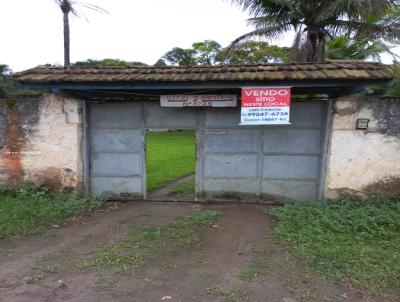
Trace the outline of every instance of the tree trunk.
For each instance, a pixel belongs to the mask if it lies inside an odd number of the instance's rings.
[[[325,58],[325,46],[326,40],[325,42],[326,37],[324,33],[322,33],[317,30],[310,29],[307,34],[307,39],[305,45],[305,61],[308,62],[314,63],[323,62]]]
[[[69,14],[66,12],[64,12],[63,15],[64,36],[64,66],[69,66],[70,64],[70,37],[69,18]]]

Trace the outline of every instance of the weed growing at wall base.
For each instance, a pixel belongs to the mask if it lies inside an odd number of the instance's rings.
[[[333,280],[347,281],[358,287],[366,288],[377,293],[400,287],[400,198],[387,199],[373,198],[364,200],[345,195],[337,200],[329,200],[325,202],[309,202],[292,204],[270,210],[269,213],[279,218],[279,225],[276,230],[276,234],[281,241],[293,244],[296,252],[306,259],[314,270]]]
[[[27,186],[16,190],[6,187],[0,187],[0,239],[15,236],[37,233],[44,230],[51,225],[58,225],[71,216],[94,210],[102,205],[105,201],[95,198],[85,198],[72,194],[57,192],[51,192],[43,188]]]

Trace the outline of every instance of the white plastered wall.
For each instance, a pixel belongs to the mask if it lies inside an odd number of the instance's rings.
[[[399,123],[400,101],[395,99],[375,98],[368,98],[357,96],[344,97],[335,100],[334,107],[333,121],[328,159],[325,197],[337,197],[339,191],[360,193],[367,194],[374,193],[397,194],[396,190],[400,191],[400,144]],[[367,130],[356,130],[357,119],[369,119],[369,126]]]

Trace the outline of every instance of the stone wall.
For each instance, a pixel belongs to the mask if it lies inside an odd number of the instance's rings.
[[[65,97],[59,97],[49,94],[45,94],[34,98],[21,98],[14,101],[1,101],[0,109],[0,182],[15,185],[24,180],[28,180],[51,187],[60,188],[76,188],[80,191],[83,185],[81,146],[82,128],[81,101]]]
[[[339,190],[351,193],[373,194],[378,193],[386,195],[400,195],[400,99],[351,96],[335,100],[334,105],[333,121],[329,154],[326,187],[326,197],[336,197]],[[367,130],[356,130],[356,119],[369,119],[369,126]]]

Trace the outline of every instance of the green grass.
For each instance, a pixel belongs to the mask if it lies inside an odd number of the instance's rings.
[[[400,287],[400,199],[390,199],[382,200],[378,198],[363,200],[344,195],[338,200],[323,202],[311,202],[292,204],[270,210],[269,213],[279,218],[279,225],[275,231],[280,240],[293,244],[296,252],[305,258],[313,270],[325,275],[328,279],[346,281],[356,286],[368,289],[375,293],[380,293],[384,291]]]
[[[172,193],[185,194],[194,194],[195,192],[195,178],[194,176],[179,186],[172,190]]]
[[[234,276],[243,281],[251,282],[252,281],[256,278],[261,276],[266,273],[269,267],[269,262],[268,264],[267,257],[268,257],[265,253],[261,252],[255,252],[252,256],[252,257],[249,264],[234,274]]]
[[[202,227],[211,223],[215,220],[219,213],[215,211],[196,211],[189,215],[178,218],[176,222],[166,226],[156,227],[147,227],[140,230],[136,234],[114,244],[104,246],[92,257],[86,260],[80,262],[79,266],[84,267],[100,267],[116,269],[119,272],[134,272],[142,265],[153,259],[156,252],[172,252],[182,248],[188,248],[199,240],[198,235]]]
[[[248,297],[235,289],[229,288],[221,284],[219,284],[208,288],[202,292],[202,295],[209,294],[217,295],[223,297],[223,301],[226,302],[245,302],[249,301]]]
[[[52,225],[58,225],[65,221],[68,217],[93,210],[104,204],[102,200],[94,198],[84,198],[71,194],[56,192],[50,192],[42,188],[28,187],[15,190],[5,187],[0,187],[0,238],[5,238],[37,233],[42,231]]]
[[[171,182],[184,176],[195,172],[195,158],[196,140],[194,131],[177,131],[173,132],[147,132],[146,137],[147,176],[147,190],[150,191],[156,188],[162,187]]]

